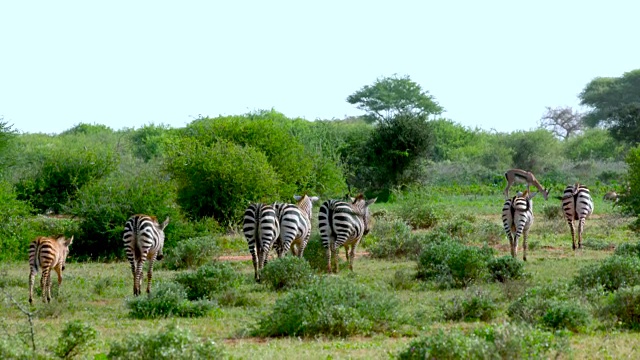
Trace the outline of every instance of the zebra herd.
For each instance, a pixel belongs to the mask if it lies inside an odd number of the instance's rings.
[[[260,272],[268,260],[270,249],[274,248],[279,258],[291,251],[294,256],[302,257],[310,237],[312,228],[311,224],[313,203],[320,199],[315,196],[305,196],[294,195],[296,203],[250,204],[244,213],[243,230],[253,262],[255,280],[260,282]],[[376,198],[368,200],[361,194],[352,199],[324,201],[320,207],[318,217],[319,231],[327,260],[328,273],[338,272],[338,250],[344,245],[350,270],[352,270],[356,247],[371,228],[371,213],[368,207],[375,202]],[[510,244],[511,255],[517,258],[518,240],[523,239],[523,260],[526,261],[528,232],[534,220],[532,199],[541,191],[545,200],[549,192],[542,187],[532,174],[515,168],[505,174],[508,183],[502,213],[503,226]],[[130,264],[133,277],[133,292],[135,296],[140,295],[144,262],[149,261],[146,292],[150,294],[154,261],[163,259],[164,231],[169,222],[169,217],[161,223],[153,216],[138,214],[130,217],[125,224],[123,238],[127,258]],[[33,302],[33,288],[36,274],[42,270],[41,284],[43,301],[51,302],[51,271],[57,271],[59,286],[62,281],[62,273],[73,237],[67,239],[63,236],[37,238],[31,242],[29,250],[30,273],[29,280],[29,302]],[[573,249],[582,248],[582,237],[585,221],[593,212],[594,205],[588,187],[577,183],[566,186],[561,200],[564,214],[571,231]],[[526,191],[509,198],[508,190],[514,181],[525,181],[538,187],[539,192],[531,193],[528,186]],[[578,225],[577,244],[574,222]]]
[[[506,198],[502,211],[502,219],[505,232],[509,241],[511,256],[517,258],[518,241],[522,236],[523,260],[527,261],[527,240],[529,230],[534,221],[533,208],[533,198],[541,191],[546,199],[549,190],[543,188],[532,174],[519,169],[513,169],[504,174],[508,182],[505,191]],[[572,239],[572,249],[582,248],[582,238],[585,221],[593,212],[594,204],[588,188],[582,184],[577,183],[566,186],[562,197],[557,197],[562,203],[562,209],[566,220],[570,228]],[[522,193],[520,192],[512,198],[508,198],[508,189],[518,177],[527,182],[528,188]],[[540,191],[532,194],[529,188],[530,183],[536,185]],[[574,221],[578,223],[578,244],[576,247],[576,238]]]

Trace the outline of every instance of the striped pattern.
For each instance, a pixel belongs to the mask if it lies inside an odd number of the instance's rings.
[[[311,222],[313,202],[317,201],[319,198],[315,196],[309,198],[306,194],[302,196],[294,195],[294,197],[297,201],[296,205],[292,204],[275,203],[274,206],[279,220],[280,228],[280,235],[274,246],[278,256],[279,257],[291,250],[294,256],[302,257],[311,234],[312,227]]]
[[[273,244],[279,236],[279,221],[274,207],[270,205],[259,203],[254,203],[249,205],[244,214],[243,227],[243,231],[247,241],[249,250],[251,254],[254,267],[254,278],[258,283],[260,280],[260,273],[262,269],[267,262],[270,249]]]
[[[43,301],[50,302],[51,298],[51,270],[57,271],[58,279],[58,284],[60,287],[62,280],[62,271],[65,270],[65,264],[69,251],[69,247],[73,240],[73,235],[69,240],[62,236],[57,237],[39,237],[32,241],[29,248],[29,262],[30,266],[29,287],[29,302],[33,303],[33,289],[35,277],[39,270],[42,270],[41,285]]]
[[[534,221],[532,198],[539,193],[530,194],[527,190],[523,194],[519,193],[510,199],[506,199],[503,206],[502,213],[502,218],[505,232],[509,240],[510,248],[512,257],[516,258],[518,249],[518,241],[521,236],[523,239],[523,260],[527,261],[527,242],[529,230]]]
[[[577,183],[573,185],[568,185],[565,189],[562,199],[562,206],[566,219],[571,231],[573,249],[576,249],[575,231],[574,226],[574,221],[578,221],[578,248],[582,248],[582,237],[585,221],[592,213],[594,208],[594,204],[589,190],[586,186]]]
[[[125,224],[123,238],[127,258],[131,266],[134,281],[133,290],[134,295],[137,296],[141,294],[141,287],[143,267],[146,260],[149,260],[149,264],[147,278],[147,287],[146,292],[150,293],[152,278],[153,265],[156,260],[160,260],[164,257],[162,253],[165,237],[164,230],[169,222],[169,217],[160,225],[156,218],[152,216],[142,214],[138,214],[130,217]]]
[[[367,200],[360,194],[350,202],[335,200],[329,200],[324,202],[321,206],[319,212],[319,228],[323,246],[325,248],[328,261],[327,267],[330,274],[333,270],[338,273],[338,249],[343,246],[345,247],[350,270],[353,270],[353,264],[356,248],[363,236],[367,234],[370,229],[371,215],[368,207],[376,201],[376,199]]]

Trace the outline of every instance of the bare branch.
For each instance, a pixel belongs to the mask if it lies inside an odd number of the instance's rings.
[[[35,339],[35,334],[34,327],[33,318],[38,311],[31,312],[15,300],[12,295],[5,291],[1,286],[0,289],[6,298],[8,298],[21,312],[27,316],[30,327],[30,331],[31,345],[34,354],[36,350]]]
[[[566,140],[567,138],[580,132],[583,127],[583,114],[573,110],[571,107],[558,107],[554,108],[546,107],[547,111],[540,119],[540,126],[553,132],[557,136]]]

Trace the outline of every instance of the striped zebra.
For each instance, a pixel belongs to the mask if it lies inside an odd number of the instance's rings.
[[[68,240],[64,236],[50,237],[45,237],[41,236],[32,241],[29,248],[29,261],[30,265],[29,288],[29,303],[33,303],[33,290],[35,277],[39,270],[42,269],[41,285],[43,302],[50,302],[51,298],[51,270],[57,271],[58,279],[59,288],[62,282],[62,273],[65,269],[66,259],[69,253],[69,247],[73,240],[73,236]]]
[[[294,256],[302,257],[311,234],[312,227],[311,222],[313,202],[317,201],[319,198],[315,196],[310,197],[306,194],[302,196],[294,195],[294,199],[298,202],[296,204],[276,203],[273,205],[277,213],[280,227],[279,239],[275,242],[274,247],[279,257],[287,253],[290,248]]]
[[[578,183],[566,186],[562,198],[562,206],[566,219],[571,231],[573,251],[576,249],[576,245],[574,224],[574,220],[578,220],[578,248],[582,248],[582,237],[585,221],[592,213],[594,208],[594,204],[589,191],[587,187]]]
[[[163,256],[163,248],[165,237],[164,230],[169,222],[168,216],[163,223],[159,224],[156,217],[142,214],[138,214],[130,217],[125,224],[123,238],[127,258],[130,263],[134,282],[133,289],[134,296],[141,295],[141,287],[143,268],[145,261],[149,259],[149,264],[147,278],[147,287],[146,292],[150,293],[152,278],[153,265],[156,260],[162,260]]]
[[[364,196],[361,194],[349,202],[338,200],[327,200],[321,206],[319,212],[319,228],[322,240],[322,244],[326,250],[326,255],[328,259],[328,272],[331,273],[333,268],[338,273],[338,249],[343,246],[345,247],[347,259],[349,263],[349,269],[353,271],[353,264],[356,248],[363,236],[369,232],[371,223],[371,215],[369,210],[369,206],[374,203],[376,199],[365,200]],[[335,261],[335,265],[331,263]]]
[[[253,203],[249,205],[244,214],[243,227],[243,231],[248,243],[248,247],[251,254],[254,268],[254,277],[256,282],[260,282],[260,273],[262,269],[267,262],[270,249],[274,242],[278,239],[279,233],[279,221],[276,211],[272,205],[257,203]]]
[[[523,241],[523,260],[527,261],[527,242],[529,230],[534,221],[532,198],[536,196],[538,192],[531,194],[527,191],[520,193],[513,197],[505,200],[502,211],[502,218],[505,232],[509,240],[511,254],[513,258],[517,258],[518,244],[518,240],[522,235]]]

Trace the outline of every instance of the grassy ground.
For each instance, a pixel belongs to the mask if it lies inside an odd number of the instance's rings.
[[[273,292],[263,285],[253,283],[253,269],[250,261],[236,261],[232,264],[243,274],[246,280],[240,290],[251,300],[249,305],[241,307],[224,307],[203,318],[175,318],[155,320],[136,320],[129,317],[124,301],[132,295],[132,281],[128,263],[68,263],[61,290],[54,284],[52,304],[42,304],[39,297],[32,308],[38,311],[35,320],[36,345],[40,348],[52,347],[66,321],[81,320],[89,324],[99,332],[98,341],[85,354],[87,359],[101,353],[108,353],[109,343],[127,338],[130,333],[158,329],[173,323],[190,330],[199,337],[211,339],[222,345],[227,356],[234,359],[259,358],[263,359],[304,358],[314,359],[341,358],[386,359],[404,349],[409,342],[438,328],[474,326],[470,324],[442,321],[440,305],[465,290],[439,290],[414,280],[410,290],[396,290],[390,284],[397,271],[415,272],[416,263],[412,261],[392,261],[371,259],[365,256],[356,259],[353,275],[344,270],[336,276],[350,277],[353,281],[391,291],[400,299],[403,313],[412,319],[410,324],[395,332],[364,337],[342,338],[276,338],[266,339],[249,337],[247,333],[260,317],[267,315],[277,299],[287,294]],[[617,244],[636,240],[636,235],[625,228],[631,219],[617,215],[608,203],[596,202],[596,213],[588,222],[585,231],[585,250],[573,252],[568,227],[562,218],[548,218],[543,215],[544,207],[554,204],[538,199],[536,203],[536,221],[531,231],[529,259],[524,268],[531,274],[530,285],[570,281],[580,268],[609,256]],[[633,358],[638,351],[637,333],[593,327],[584,333],[571,335],[572,352],[564,356],[582,359]],[[458,196],[439,203],[457,214],[474,211],[478,218],[500,224],[499,213],[503,202],[495,196]],[[5,292],[22,305],[27,306],[28,290],[28,263],[0,263],[1,281]],[[5,300],[0,310],[0,337],[27,338],[28,323],[26,317],[4,296]],[[508,289],[497,283],[474,284],[490,292],[499,306],[498,317],[491,322],[500,323],[508,319],[506,310],[510,302],[507,297]],[[242,237],[225,237],[223,246],[229,254],[243,254],[244,243]],[[178,272],[160,269],[153,273],[156,281],[172,280]],[[492,245],[500,255],[507,255],[508,247],[503,236],[501,243]],[[395,205],[376,205],[374,210],[384,208],[392,210]]]

